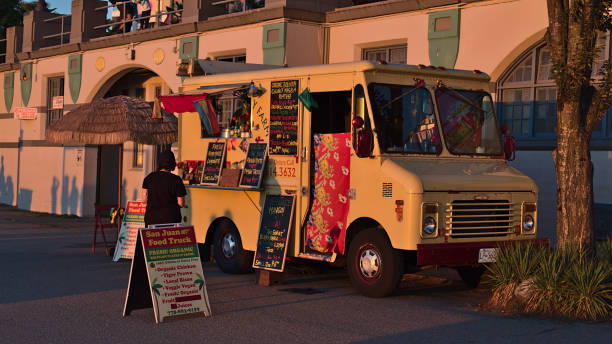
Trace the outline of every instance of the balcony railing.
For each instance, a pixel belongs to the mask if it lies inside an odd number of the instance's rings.
[[[246,11],[258,8],[261,8],[265,6],[265,0],[254,0],[250,2],[246,0],[221,0],[213,2],[212,1],[212,5],[219,6],[225,5],[226,7],[227,13],[245,12]]]
[[[60,16],[50,18],[43,21],[45,23],[59,23],[58,29],[51,32],[58,32],[58,33],[46,35],[42,36],[42,37],[45,42],[45,46],[50,46],[61,45],[69,43],[70,39],[71,25],[71,15],[58,15]]]
[[[118,2],[114,5],[106,6],[95,8],[95,11],[103,11],[108,12],[110,8],[113,11],[112,22],[102,25],[95,26],[94,29],[104,29],[109,35],[118,34],[123,34],[165,25],[170,25],[180,23],[182,16],[182,3],[178,2],[171,2],[172,10],[164,10],[160,7],[165,4],[160,0],[152,0],[157,2],[157,11],[148,15],[142,15],[132,16],[132,13],[128,13],[130,1]],[[114,15],[119,13],[119,16]]]

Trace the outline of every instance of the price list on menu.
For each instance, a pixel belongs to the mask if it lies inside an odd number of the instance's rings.
[[[225,152],[225,142],[209,142],[208,147],[205,163],[203,168],[201,184],[209,184],[218,185],[224,158]]]
[[[298,134],[298,80],[289,80],[285,81],[275,81],[271,82],[270,119],[270,149],[269,153],[272,155],[296,155],[298,142],[297,140]]]
[[[261,183],[266,157],[267,143],[250,143],[248,147],[242,177],[240,184],[241,187],[258,188]]]
[[[291,195],[266,195],[262,212],[261,221],[259,230],[256,250],[253,265],[254,268],[276,271],[283,271],[293,211],[295,196]]]

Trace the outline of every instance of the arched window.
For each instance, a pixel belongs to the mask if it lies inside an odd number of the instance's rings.
[[[556,138],[555,127],[557,123],[556,108],[556,87],[554,79],[550,52],[545,43],[541,42],[521,55],[517,60],[502,76],[497,86],[499,106],[498,111],[500,118],[500,122],[506,124],[512,134],[520,140],[541,139],[552,139]],[[609,32],[598,36],[598,46],[602,47],[599,55],[593,63],[593,79],[601,80],[602,76],[599,71],[604,61],[608,59],[610,55]],[[608,111],[601,122],[594,129],[592,138],[612,138],[612,111]]]

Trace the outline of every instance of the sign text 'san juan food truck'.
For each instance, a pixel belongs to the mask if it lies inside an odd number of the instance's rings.
[[[413,266],[442,265],[456,267],[461,277],[470,285],[478,284],[483,264],[495,260],[495,248],[505,243],[521,240],[536,241],[537,189],[535,182],[507,164],[491,96],[488,92],[489,78],[485,73],[418,66],[382,64],[364,62],[277,69],[196,77],[185,82],[182,94],[197,100],[196,110],[180,113],[179,161],[205,161],[210,142],[225,143],[220,179],[211,185],[194,181],[188,187],[190,202],[189,217],[199,243],[212,245],[215,258],[222,271],[237,273],[250,271],[256,246],[265,195],[293,195],[295,199],[287,246],[287,256],[332,262],[344,257],[352,285],[365,296],[384,296],[393,291],[404,272]],[[267,143],[265,160],[259,148],[259,158],[246,159],[249,144]],[[254,168],[264,163],[260,182]],[[240,180],[241,174],[248,175],[248,188]]]

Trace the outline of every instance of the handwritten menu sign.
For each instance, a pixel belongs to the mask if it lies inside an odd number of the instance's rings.
[[[289,80],[287,81],[275,81],[271,82],[270,118],[270,155],[296,155],[298,142],[297,140],[298,134],[298,80]]]
[[[250,143],[247,150],[247,153],[241,179],[239,186],[241,187],[254,188],[260,187],[266,158],[267,147],[267,143]]]
[[[163,322],[164,318],[171,316],[202,312],[206,316],[211,316],[211,311],[193,226],[182,227],[167,225],[160,225],[140,229],[137,251],[141,251],[133,258],[124,312],[124,316],[129,314],[131,310],[153,306],[156,323]],[[143,302],[144,298],[150,298],[150,302]],[[146,268],[146,277],[144,272]]]
[[[256,250],[254,258],[253,267],[262,269],[283,272],[287,248],[289,233],[292,220],[295,197],[294,195],[271,195],[267,194],[265,199],[261,219]]]
[[[120,259],[133,259],[138,233],[138,229],[145,226],[144,219],[146,208],[146,203],[141,201],[128,201],[124,218],[122,222],[116,245],[113,261],[117,261]]]
[[[226,145],[225,141],[221,142],[209,142],[207,154],[205,162],[203,169],[201,183],[206,184],[218,185],[221,172],[225,155],[225,149]]]

